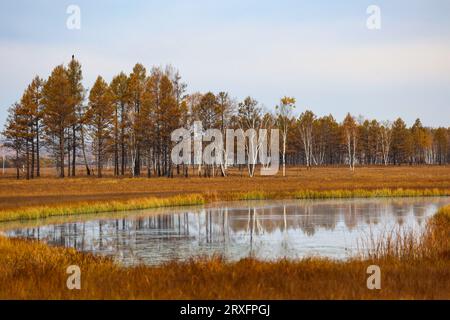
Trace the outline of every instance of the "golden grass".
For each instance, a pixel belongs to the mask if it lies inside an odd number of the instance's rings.
[[[307,170],[303,168],[288,168],[286,177],[277,176],[265,177],[258,176],[253,178],[241,177],[238,171],[231,169],[229,177],[203,178],[198,177],[169,179],[165,178],[106,178],[102,179],[81,177],[64,179],[50,178],[41,178],[29,181],[6,178],[0,179],[0,221],[7,221],[39,218],[87,213],[110,212],[171,206],[198,204],[215,201],[273,199],[306,199],[329,198],[382,197],[443,196],[450,196],[450,166],[423,166],[419,167],[372,167],[358,168],[355,173],[341,167],[324,167]]]
[[[181,263],[171,263],[158,267],[141,266],[128,268],[118,266],[108,259],[80,253],[72,249],[51,248],[41,243],[14,239],[0,238],[0,298],[5,299],[205,299],[450,299],[450,206],[443,209],[429,222],[427,232],[417,250],[421,250],[420,254],[411,255],[407,254],[393,255],[386,251],[380,256],[370,259],[356,259],[346,262],[339,262],[321,259],[309,259],[298,261],[261,262],[251,259],[245,259],[236,263],[226,263],[219,258]],[[81,291],[71,291],[66,288],[66,267],[74,264],[80,266],[82,287]],[[367,289],[366,284],[368,266],[373,264],[379,265],[382,273],[382,289],[373,291]],[[407,246],[404,253],[409,253]]]
[[[164,198],[142,198],[126,200],[122,200],[87,202],[42,206],[33,206],[20,208],[16,208],[11,210],[0,210],[0,222],[5,222],[47,218],[49,217],[114,212],[170,207],[198,205],[216,201],[264,200],[275,199],[331,199],[354,198],[407,197],[427,197],[450,196],[450,190],[430,189],[397,189],[393,190],[389,189],[379,189],[371,190],[357,189],[355,190],[335,190],[323,191],[305,190],[294,192],[272,192],[256,191],[218,194],[216,193],[181,195]]]
[[[10,178],[0,178],[0,209],[10,209],[41,205],[47,205],[83,202],[112,201],[121,201],[142,198],[165,198],[180,195],[201,194],[207,199],[212,199],[217,196],[222,199],[233,198],[235,194],[260,193],[270,193],[272,197],[282,197],[304,191],[363,190],[386,189],[420,190],[427,189],[450,190],[450,166],[428,166],[412,167],[371,167],[359,168],[354,172],[342,167],[324,167],[307,170],[303,168],[288,168],[286,177],[276,176],[247,178],[244,174],[242,178],[236,170],[231,170],[229,177],[202,178],[196,177],[170,179],[166,178],[126,178],[116,179],[112,177],[107,177],[102,179],[82,177],[61,179],[45,177],[29,181],[22,180],[18,181]]]
[[[205,204],[204,198],[200,195],[181,195],[179,196],[164,198],[148,198],[122,201],[96,202],[92,202],[47,206],[41,206],[27,207],[19,209],[0,211],[0,222],[23,220],[39,219],[57,216],[65,216],[72,215],[127,211],[167,207],[187,206]]]
[[[404,189],[400,188],[396,189],[391,189],[385,188],[383,189],[375,189],[371,190],[363,189],[345,190],[341,189],[335,190],[324,190],[320,191],[316,190],[303,190],[292,192],[273,192],[257,191],[242,193],[238,193],[234,194],[234,200],[254,200],[277,199],[337,199],[360,198],[382,198],[405,197],[429,197],[450,196],[450,189]]]

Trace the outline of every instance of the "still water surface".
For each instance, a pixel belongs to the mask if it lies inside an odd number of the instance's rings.
[[[353,199],[341,200],[258,201],[227,203],[204,207],[170,208],[99,216],[69,217],[58,220],[42,220],[32,225],[15,226],[4,231],[8,236],[38,239],[52,245],[72,247],[85,252],[111,256],[119,262],[128,265],[143,263],[150,265],[155,265],[174,260],[183,261],[201,256],[222,255],[228,262],[251,256],[259,259],[272,260],[283,258],[294,259],[313,256],[318,256],[336,259],[346,259],[360,252],[362,244],[369,238],[379,238],[391,232],[414,230],[418,235],[424,229],[427,219],[433,215],[439,207],[450,203],[450,197],[440,198]]]

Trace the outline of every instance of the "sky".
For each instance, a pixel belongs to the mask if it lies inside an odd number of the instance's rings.
[[[69,0],[1,0],[0,5],[0,126],[3,127],[8,107],[18,99],[36,74],[46,79],[56,65],[69,62],[72,54],[82,63],[85,87],[90,88],[99,74],[109,81],[121,71],[130,73],[135,63],[142,63],[149,69],[153,66],[171,65],[177,68],[188,86],[188,92],[227,91],[238,100],[250,95],[271,111],[282,96],[294,96],[297,100],[296,115],[309,108],[319,116],[331,114],[340,122],[347,113],[372,119],[391,120],[401,117],[410,125],[419,117],[426,126],[450,126],[450,0],[349,0],[345,1],[325,0],[306,1],[298,0],[267,1],[263,0],[168,0],[164,1],[142,0]],[[368,14],[367,9],[371,4],[380,7],[381,29],[372,30],[367,27]],[[68,29],[66,23],[70,16],[67,12],[68,5],[77,5],[80,9],[80,29]]]

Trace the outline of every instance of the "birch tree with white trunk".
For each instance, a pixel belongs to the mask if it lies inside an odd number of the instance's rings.
[[[276,107],[277,123],[282,135],[282,157],[283,173],[283,177],[287,176],[286,175],[286,151],[288,131],[293,111],[295,108],[295,104],[296,102],[295,98],[284,96],[280,101],[280,105]]]

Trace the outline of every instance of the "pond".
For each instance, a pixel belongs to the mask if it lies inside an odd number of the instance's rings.
[[[201,207],[171,208],[109,214],[56,218],[16,224],[1,224],[0,227],[7,236],[37,239],[56,246],[72,247],[84,252],[111,256],[117,261],[125,265],[145,264],[156,265],[171,261],[185,261],[192,258],[220,255],[228,261],[236,261],[246,257],[252,257],[264,260],[275,260],[283,258],[294,259],[316,256],[337,259],[347,259],[361,252],[361,247],[368,239],[381,238],[387,234],[395,234],[400,231],[421,233],[424,229],[426,222],[440,207],[450,203],[450,197],[438,198],[413,198],[325,200],[256,201],[224,203]]]

